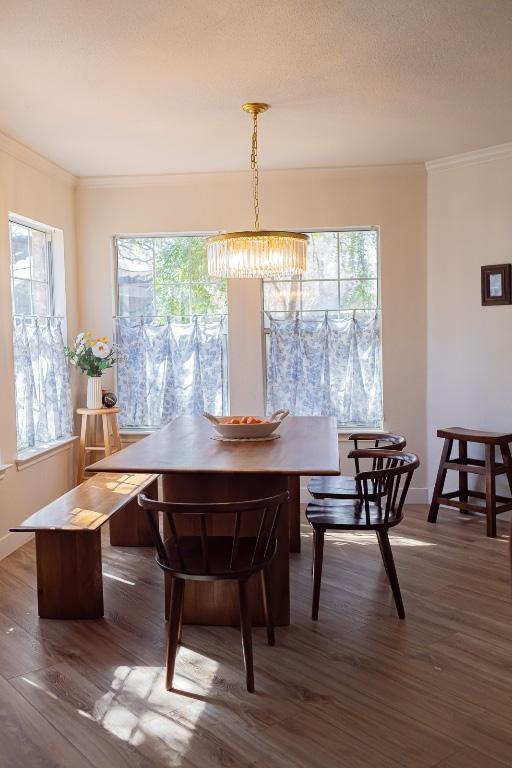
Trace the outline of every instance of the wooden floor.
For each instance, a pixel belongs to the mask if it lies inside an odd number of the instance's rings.
[[[499,539],[486,539],[484,520],[442,510],[436,527],[426,524],[426,507],[410,507],[405,522],[391,536],[407,613],[405,623],[398,620],[380,561],[377,543],[370,534],[330,534],[327,544],[319,623],[311,623],[310,531],[303,526],[303,552],[292,559],[292,626],[277,631],[277,646],[267,647],[262,629],[254,630],[256,695],[245,692],[239,635],[235,628],[186,628],[178,658],[176,683],[182,692],[165,692],[163,668],[165,641],[160,573],[149,550],[111,549],[104,540],[105,620],[83,622],[39,620],[36,611],[34,548],[30,543],[0,563],[0,764],[2,768],[155,766],[296,768],[395,768],[495,768],[512,765],[512,609],[506,522],[498,522]]]

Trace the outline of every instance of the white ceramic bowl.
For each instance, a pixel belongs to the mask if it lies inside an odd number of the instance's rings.
[[[218,417],[219,424],[212,423],[213,428],[221,435],[226,438],[234,439],[247,438],[259,438],[266,437],[273,433],[280,425],[281,421],[264,422],[259,424],[231,424],[227,423],[233,418],[241,418],[234,416],[226,416],[224,417]]]

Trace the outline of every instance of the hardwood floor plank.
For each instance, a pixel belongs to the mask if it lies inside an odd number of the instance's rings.
[[[308,524],[302,523],[302,554],[291,556],[292,625],[276,629],[276,647],[267,646],[264,629],[254,629],[255,695],[246,693],[239,631],[228,627],[185,626],[176,666],[176,691],[164,690],[166,627],[163,617],[163,583],[151,549],[112,548],[103,537],[105,619],[89,621],[55,621],[38,619],[33,543],[27,544],[0,564],[0,719],[0,768],[113,766],[208,768],[497,768],[512,764],[512,730],[508,713],[512,710],[512,607],[507,543],[501,523],[502,539],[487,539],[484,520],[446,513],[435,526],[426,523],[426,506],[407,507],[405,520],[391,537],[407,615],[406,621],[398,621],[374,536],[338,534],[327,536],[319,622],[311,622],[311,533]]]
[[[0,768],[63,768],[91,768],[92,764],[33,707],[26,700],[10,683],[0,677]]]

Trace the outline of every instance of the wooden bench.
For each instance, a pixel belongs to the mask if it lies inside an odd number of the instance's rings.
[[[153,546],[146,515],[138,508],[137,495],[144,490],[153,498],[157,498],[157,474],[143,474],[100,473],[82,483],[29,517],[18,526],[9,529],[14,532],[35,532],[39,616],[43,618],[72,619],[101,618],[104,612],[103,603],[101,544],[101,527],[109,520],[110,526],[110,544],[124,546]]]

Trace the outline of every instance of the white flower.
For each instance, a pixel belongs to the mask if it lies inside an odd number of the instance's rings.
[[[94,356],[103,359],[107,357],[110,353],[110,347],[106,344],[104,342],[98,341],[91,348]]]
[[[75,349],[77,353],[82,353],[85,349],[85,334],[82,332],[77,335],[75,342]]]

